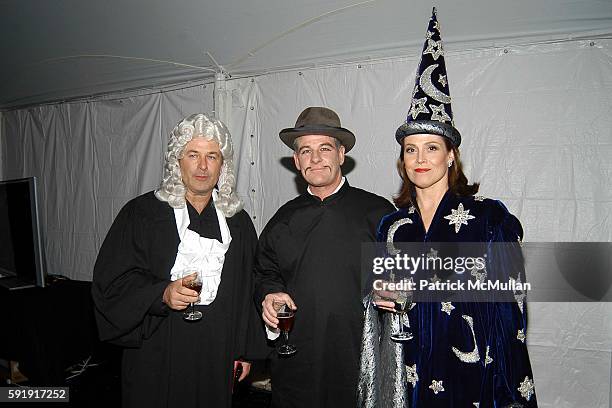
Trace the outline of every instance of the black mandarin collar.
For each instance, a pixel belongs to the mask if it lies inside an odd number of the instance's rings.
[[[346,194],[350,186],[349,185],[348,179],[345,178],[344,184],[342,186],[337,192],[329,196],[322,200],[317,196],[309,193],[308,191],[305,193],[306,199],[313,203],[318,204],[322,206],[328,205],[336,201]]]

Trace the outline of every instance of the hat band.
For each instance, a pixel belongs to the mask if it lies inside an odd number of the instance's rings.
[[[443,122],[427,120],[418,120],[404,123],[396,130],[396,141],[401,144],[404,137],[415,134],[432,134],[441,136],[447,138],[455,148],[461,144],[461,136],[458,130],[453,126]]]

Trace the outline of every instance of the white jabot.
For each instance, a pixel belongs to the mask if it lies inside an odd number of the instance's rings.
[[[330,195],[332,195],[336,193],[341,189],[345,182],[345,177],[343,176],[340,183],[337,187]],[[307,189],[307,191],[309,194],[314,196],[315,194],[312,193],[310,186],[308,186]]]
[[[187,204],[182,208],[174,210],[174,214],[180,241],[175,263],[171,270],[171,280],[174,281],[180,278],[183,270],[202,270],[203,285],[198,304],[203,305],[209,305],[215,300],[220,282],[225,256],[232,238],[224,215],[215,207],[223,242],[213,239],[202,237],[197,233],[188,229],[190,222]],[[217,199],[217,191],[213,190],[212,198],[214,203]]]

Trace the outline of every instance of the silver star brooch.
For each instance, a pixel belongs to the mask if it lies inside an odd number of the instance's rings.
[[[457,209],[451,209],[452,213],[443,218],[449,220],[449,225],[455,224],[455,232],[458,233],[460,229],[462,224],[464,225],[468,225],[468,220],[476,218],[468,213],[471,210],[464,210],[463,204],[460,202]]]

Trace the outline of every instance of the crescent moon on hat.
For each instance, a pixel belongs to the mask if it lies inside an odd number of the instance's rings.
[[[447,104],[451,102],[451,98],[447,95],[440,91],[432,82],[431,76],[434,69],[440,65],[438,64],[434,64],[429,66],[424,70],[419,79],[419,84],[421,88],[426,94],[435,100],[442,103]]]

